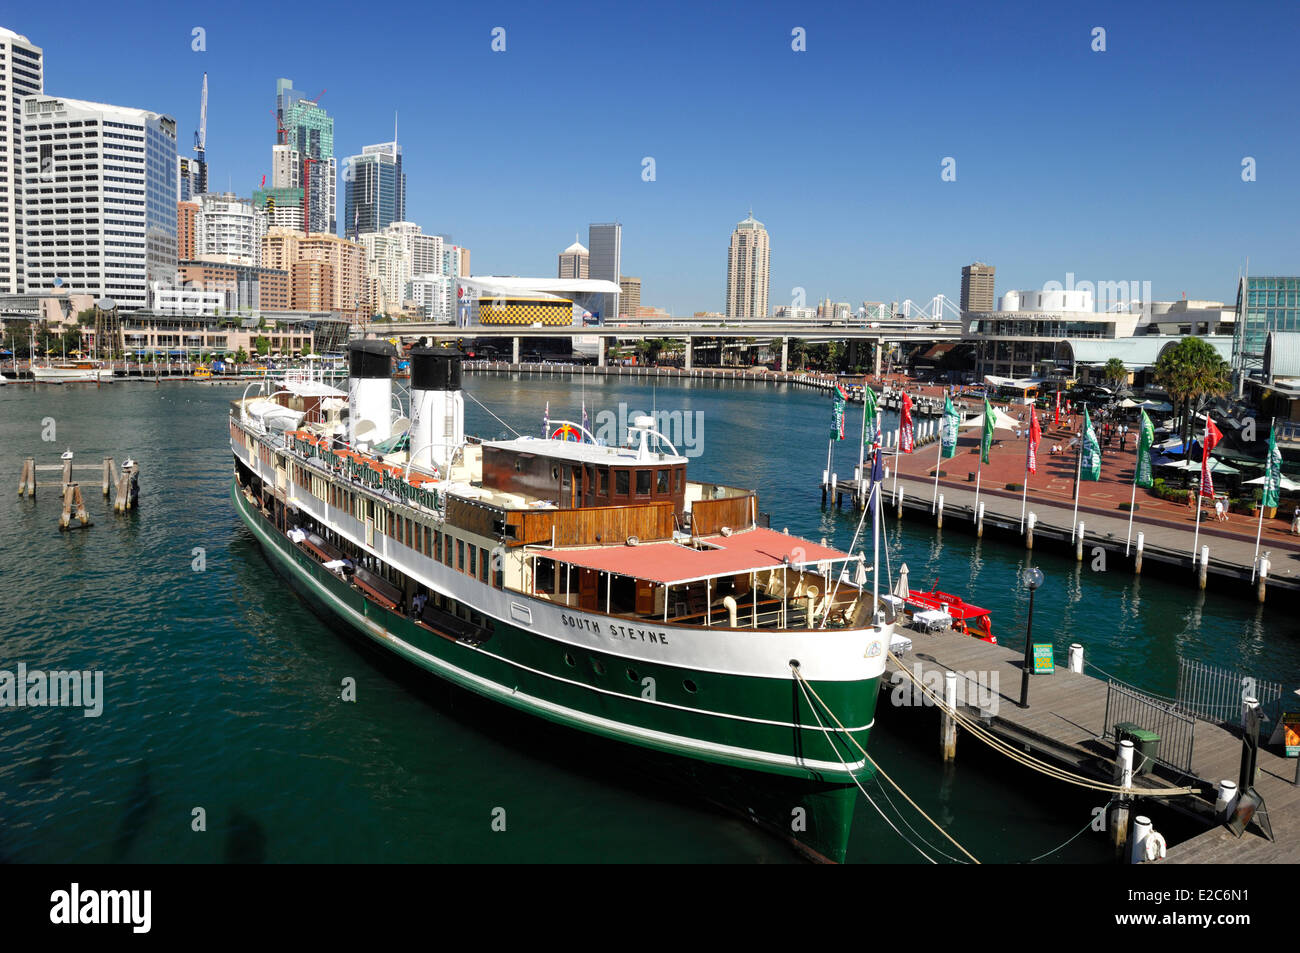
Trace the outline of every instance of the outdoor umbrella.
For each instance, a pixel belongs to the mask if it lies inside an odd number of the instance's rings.
[[[1284,475],[1280,475],[1279,489],[1284,492],[1292,492],[1300,490],[1300,484],[1291,480]],[[1263,484],[1267,482],[1265,475],[1251,480],[1243,481],[1243,485],[1250,485]]]
[[[1240,470],[1211,457],[1210,472],[1227,475],[1240,473]],[[1192,460],[1180,460],[1164,465],[1170,468],[1182,470],[1201,470],[1202,463]]]
[[[1160,412],[1168,412],[1173,410],[1171,403],[1148,400],[1141,403],[1139,406],[1149,411]]]

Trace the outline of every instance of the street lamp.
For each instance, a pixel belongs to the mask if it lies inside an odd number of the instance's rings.
[[[1022,709],[1028,708],[1029,679],[1032,665],[1032,620],[1034,600],[1034,594],[1044,581],[1044,574],[1036,567],[1030,567],[1022,573],[1022,582],[1029,591],[1030,597],[1022,675],[1020,705]]]

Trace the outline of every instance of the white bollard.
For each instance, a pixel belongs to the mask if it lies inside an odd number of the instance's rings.
[[[1145,816],[1138,816],[1134,818],[1130,858],[1130,863],[1137,864],[1145,862],[1146,840],[1153,832],[1153,826],[1149,818]]]
[[[1135,574],[1140,574],[1142,568],[1144,545],[1144,533],[1140,532],[1137,535],[1135,554],[1134,570]]]
[[[1085,529],[1085,523],[1080,521],[1077,528],[1076,545],[1076,561],[1082,561],[1083,557],[1083,549]]]
[[[1083,673],[1084,648],[1080,643],[1074,643],[1070,645],[1068,653],[1068,667],[1069,671],[1077,673]]]
[[[1209,558],[1209,547],[1206,545],[1201,548],[1199,569],[1198,576],[1198,586],[1201,590],[1206,588]]]
[[[985,503],[981,502],[979,505],[977,515],[977,538],[982,537],[985,508]]]
[[[940,494],[938,498],[937,507],[937,517],[936,524],[938,528],[942,528],[943,522],[944,494]]]
[[[1215,814],[1222,820],[1226,821],[1230,818],[1235,810],[1238,796],[1237,782],[1225,778],[1218,783],[1216,795]]]
[[[1127,789],[1132,787],[1133,771],[1133,766],[1135,747],[1131,740],[1126,739],[1120,742],[1119,755],[1116,766],[1116,780],[1120,786]]]

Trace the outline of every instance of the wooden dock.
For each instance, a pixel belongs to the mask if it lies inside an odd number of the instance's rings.
[[[1192,557],[1193,534],[1184,526],[1140,515],[1133,523],[1132,539],[1125,553],[1129,517],[1080,505],[1077,518],[1084,523],[1082,561],[1091,567],[1097,560],[1097,549],[1104,553],[1102,564],[1108,572],[1156,572],[1161,576],[1195,586],[1199,585],[1198,564]],[[974,487],[940,484],[938,492],[943,498],[943,528],[1015,541],[1020,545],[1078,554],[1077,534],[1072,530],[1074,512],[1071,506],[1030,500],[1025,511],[1035,515],[1032,540],[1026,536],[1020,520],[1020,500],[1000,490],[984,489],[978,498],[985,508],[982,531],[976,520]],[[1223,530],[1211,521],[1201,522],[1198,547],[1209,547],[1206,588],[1264,601],[1254,563],[1255,541]],[[1300,592],[1300,538],[1294,540],[1265,539],[1260,554],[1269,553],[1266,591]],[[933,510],[934,482],[900,474],[898,481],[905,520],[922,519],[935,526],[939,515]],[[836,506],[856,507],[860,489],[854,480],[838,482],[831,497]],[[892,476],[884,481],[882,503],[891,520],[898,512]],[[1137,536],[1143,534],[1142,564],[1138,565]]]
[[[1104,736],[1109,685],[1089,675],[1058,668],[1053,673],[1030,675],[1029,708],[1019,708],[1022,652],[951,631],[929,633],[907,630],[913,648],[897,658],[909,671],[942,684],[944,672],[957,672],[959,682],[975,676],[996,689],[993,705],[986,711],[959,705],[960,712],[976,718],[997,737],[1038,758],[1102,783],[1114,783],[1116,742]],[[1214,815],[1216,784],[1223,779],[1239,779],[1243,739],[1216,724],[1197,719],[1194,729],[1190,771],[1184,774],[1162,765],[1134,779],[1134,815],[1142,813],[1143,801],[1153,801],[1205,823],[1206,831],[1169,849],[1167,863],[1294,863],[1300,860],[1300,788],[1294,785],[1296,762],[1268,751],[1261,737],[1255,788],[1264,798],[1275,841],[1270,841],[1253,825],[1239,839]],[[911,685],[892,658],[882,684],[880,704],[890,704],[894,691]],[[1166,796],[1159,792],[1192,786],[1200,789],[1196,795]],[[964,745],[981,743],[967,736]]]

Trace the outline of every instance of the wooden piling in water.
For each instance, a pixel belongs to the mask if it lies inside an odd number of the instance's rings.
[[[1140,575],[1142,570],[1144,543],[1144,533],[1140,532],[1137,535],[1135,555],[1134,571],[1135,575]]]
[[[944,694],[945,706],[941,721],[941,746],[944,763],[949,763],[955,760],[956,752],[957,728],[956,718],[954,714],[957,700],[957,675],[954,671],[945,672],[945,689]]]
[[[1205,590],[1206,586],[1209,558],[1209,545],[1201,547],[1198,575],[1198,589]]]
[[[1026,549],[1032,551],[1034,543],[1034,531],[1036,523],[1036,514],[1030,512],[1027,517],[1026,526]]]

